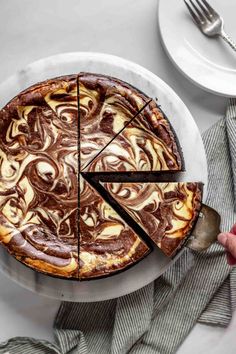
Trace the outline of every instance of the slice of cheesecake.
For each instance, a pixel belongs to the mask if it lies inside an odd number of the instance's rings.
[[[186,183],[182,182],[178,183],[172,183],[103,183],[104,187],[121,207],[131,216],[159,248],[169,257],[174,256],[188,238],[199,215],[201,206],[202,192],[202,183]]]

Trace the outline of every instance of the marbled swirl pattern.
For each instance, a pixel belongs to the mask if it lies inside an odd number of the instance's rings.
[[[134,232],[91,186],[81,175],[80,178],[80,257],[80,279],[100,277],[123,269],[133,264],[141,259],[148,253],[149,249],[139,237]]]
[[[50,80],[33,86],[21,93],[0,111],[0,242],[21,262],[39,271],[60,277],[86,279],[99,277],[120,271],[140,260],[149,252],[149,248],[103,198],[79,173],[83,170],[91,172],[161,171],[168,170],[175,171],[183,169],[181,155],[171,128],[166,118],[157,105],[141,92],[129,85],[117,79],[95,74],[83,73]],[[116,197],[119,204],[126,208],[149,235],[167,255],[172,255],[186,235],[193,223],[200,200],[195,205],[194,184],[180,184],[172,190],[173,185],[134,183],[132,184],[107,184],[108,191]],[[138,116],[111,142],[117,133],[136,115]],[[178,213],[175,207],[180,201],[183,205]],[[191,206],[193,214],[190,218]]]
[[[105,183],[104,186],[113,197],[144,230],[147,234],[167,256],[173,256],[191,231],[199,212],[201,206],[202,188],[200,183],[173,183]]]
[[[0,113],[0,240],[15,257],[24,263],[40,271],[60,276],[71,277],[78,277],[78,242],[77,238],[78,198],[78,124],[77,88],[76,76],[71,76],[48,81],[30,88],[11,101]]]
[[[134,88],[119,80],[100,75],[85,73],[79,75],[79,90],[80,130],[80,162],[81,170],[95,170],[87,165],[111,140],[124,126],[128,122],[137,114],[150,99]]]
[[[154,101],[149,102],[145,109],[133,120],[132,119],[144,106],[150,100],[142,94],[125,84],[110,80],[105,77],[91,74],[79,75],[80,117],[81,126],[80,129],[81,140],[80,144],[81,148],[80,157],[81,165],[81,169],[91,172],[104,172],[117,171],[122,172],[139,171],[174,171],[183,169],[181,153],[169,123]],[[131,119],[133,121],[111,142],[115,136]],[[107,146],[102,152],[101,150],[107,145]]]

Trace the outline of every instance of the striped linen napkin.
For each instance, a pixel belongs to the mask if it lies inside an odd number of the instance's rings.
[[[4,343],[0,344],[0,353],[9,354],[108,354],[123,354],[127,353],[138,354],[170,354],[175,352],[197,322],[225,326],[229,324],[233,311],[236,307],[236,269],[232,269],[227,265],[224,250],[219,244],[215,244],[208,250],[200,254],[185,250],[181,258],[161,277],[154,282],[134,293],[115,300],[93,303],[62,303],[55,320],[55,344],[30,338],[13,338]],[[228,231],[236,220],[235,204],[236,190],[236,99],[231,99],[227,111],[226,117],[204,133],[203,138],[207,155],[209,171],[209,184],[208,197],[206,203],[216,209],[222,216],[222,231]]]

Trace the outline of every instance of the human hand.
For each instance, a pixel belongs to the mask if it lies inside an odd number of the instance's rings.
[[[225,247],[227,256],[227,261],[230,266],[236,265],[236,224],[235,224],[230,231],[231,232],[222,233],[218,235],[218,242]]]

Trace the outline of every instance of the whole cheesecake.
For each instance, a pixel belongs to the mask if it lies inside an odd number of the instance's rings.
[[[161,212],[152,211],[153,203],[160,203],[161,184],[152,184],[147,181],[153,173],[157,177],[164,171],[175,172],[184,170],[184,161],[177,137],[167,118],[155,101],[134,87],[118,79],[103,75],[87,73],[81,73],[48,80],[30,87],[9,102],[0,112],[0,242],[17,260],[39,272],[68,279],[87,280],[111,275],[124,270],[141,260],[152,250],[151,239],[167,256],[173,256],[181,247],[190,234],[199,214],[201,203],[201,184],[193,183],[178,185],[170,183],[162,203]],[[129,172],[140,175],[140,182],[126,182],[118,187],[108,179],[111,173],[118,177]],[[182,203],[187,214],[176,213],[176,207],[178,201]],[[99,181],[99,173],[106,174],[106,183],[103,188]],[[171,233],[178,225],[186,225],[178,229],[178,243]],[[161,225],[165,225],[163,234],[154,232],[161,229]]]

